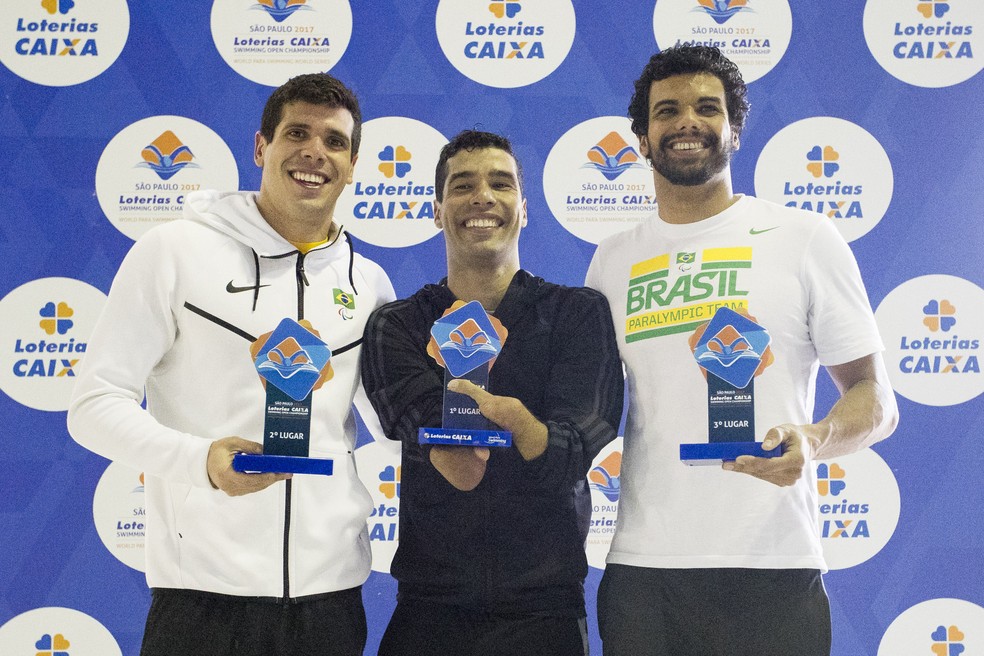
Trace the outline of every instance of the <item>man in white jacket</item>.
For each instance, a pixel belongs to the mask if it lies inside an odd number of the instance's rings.
[[[294,77],[269,97],[255,141],[255,163],[262,168],[260,192],[201,192],[188,195],[183,218],[150,231],[133,246],[115,278],[106,307],[92,336],[69,409],[68,424],[73,438],[92,451],[145,472],[147,581],[153,592],[141,654],[361,654],[367,635],[360,589],[371,568],[366,522],[372,502],[356,474],[353,456],[356,434],[351,408],[359,377],[359,347],[365,321],[373,309],[395,298],[384,270],[354,252],[352,241],[334,218],[335,202],[352,177],[360,140],[361,115],[355,94],[326,73]],[[308,321],[330,348],[333,376],[311,395],[310,456],[334,459],[334,475],[246,474],[231,469],[235,452],[260,453],[267,397],[250,355],[250,345],[286,318]]]

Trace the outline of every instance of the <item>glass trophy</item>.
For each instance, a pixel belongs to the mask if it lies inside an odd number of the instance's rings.
[[[754,378],[772,363],[773,357],[770,348],[771,338],[767,330],[752,319],[722,305],[708,324],[692,338],[693,356],[707,379],[708,443],[680,444],[680,460],[689,465],[716,464],[734,460],[739,456],[776,457],[782,454],[781,446],[767,451],[762,449],[761,443],[755,441]]]
[[[333,471],[333,459],[309,458],[312,393],[332,376],[330,349],[316,333],[292,319],[284,318],[265,341],[257,340],[251,350],[255,367],[264,385],[266,393],[263,445],[263,454],[235,454],[232,467],[237,471],[250,472],[269,472],[331,475]]]
[[[418,428],[419,444],[453,445],[479,447],[509,447],[512,443],[512,433],[498,428],[480,413],[476,402],[468,396],[448,390],[448,384],[454,379],[465,379],[486,390],[488,384],[490,368],[501,349],[508,332],[497,319],[488,315],[478,301],[465,302],[457,301],[433,325],[427,351],[445,370],[442,428]]]

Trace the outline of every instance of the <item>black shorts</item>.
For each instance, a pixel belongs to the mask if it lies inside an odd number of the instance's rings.
[[[272,599],[245,598],[189,590],[169,589],[153,589],[140,656],[362,656],[366,641],[367,629],[360,587],[285,603]]]
[[[380,644],[377,656],[588,656],[586,621],[584,617],[557,617],[540,615],[487,613],[456,607],[411,600],[400,600],[397,605]]]
[[[829,656],[831,644],[830,611],[820,572],[816,570],[778,570],[731,568],[707,569],[655,569],[609,564],[598,590],[598,621],[605,656]]]

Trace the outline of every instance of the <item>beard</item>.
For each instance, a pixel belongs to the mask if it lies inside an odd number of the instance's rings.
[[[697,186],[706,183],[723,170],[729,163],[736,149],[731,141],[724,143],[711,137],[703,136],[702,140],[705,147],[709,149],[704,160],[685,163],[673,160],[665,154],[673,137],[666,137],[660,142],[660,146],[655,153],[650,155],[649,161],[655,170],[672,184],[682,186]]]

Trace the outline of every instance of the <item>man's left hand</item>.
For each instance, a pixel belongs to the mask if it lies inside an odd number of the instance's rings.
[[[463,379],[455,379],[447,385],[450,391],[466,395],[475,401],[481,414],[492,422],[513,434],[513,442],[524,459],[528,461],[540,456],[546,449],[548,433],[547,427],[532,414],[519,399],[511,397],[494,395],[471,382]]]
[[[781,456],[770,458],[747,456],[740,456],[733,462],[726,462],[722,464],[723,469],[747,474],[781,487],[791,486],[799,480],[810,457],[811,444],[806,431],[809,427],[790,424],[783,424],[769,430],[762,444],[763,450],[770,450],[782,444],[784,451]]]

